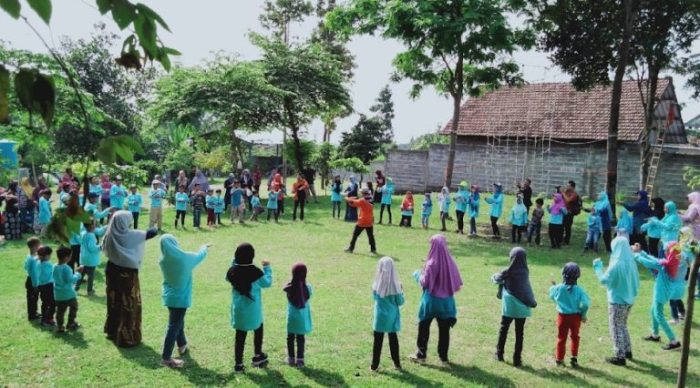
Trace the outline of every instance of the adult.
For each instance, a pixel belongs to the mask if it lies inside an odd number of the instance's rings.
[[[42,191],[48,188],[46,184],[46,180],[44,176],[40,176],[37,180],[37,185],[33,190],[31,194],[33,202],[34,201],[38,204],[41,194]]]
[[[257,164],[253,166],[252,176],[254,192],[259,193],[260,188],[262,180],[262,173],[260,170],[258,165]]]
[[[349,184],[345,190],[346,198],[357,198],[358,194],[359,186],[355,179],[354,175],[349,176]],[[352,206],[350,202],[347,202],[346,207],[345,217],[345,221],[349,222],[353,222],[357,221],[357,208]]]
[[[572,226],[574,221],[574,217],[581,213],[582,207],[581,198],[575,190],[576,185],[574,181],[570,180],[562,193],[566,206],[567,213],[564,217],[563,224],[564,231],[563,238],[563,245],[569,245],[572,231]]]
[[[113,215],[107,228],[103,242],[103,251],[108,259],[105,271],[107,307],[106,321],[104,327],[104,331],[109,339],[119,347],[132,347],[138,345],[142,340],[141,323],[142,308],[138,273],[143,259],[146,241],[157,234],[156,229],[150,229],[146,232],[132,229],[133,217],[129,211],[120,210]]]
[[[176,180],[176,190],[180,190],[180,187],[184,187],[187,188],[188,186],[189,181],[190,181],[186,175],[184,170],[180,170],[178,174],[178,176]]]
[[[375,185],[376,187],[374,193],[374,203],[381,203],[382,197],[382,189],[383,187],[386,183],[386,178],[382,171],[380,170],[376,170],[375,173]]]
[[[688,207],[685,213],[680,216],[683,222],[692,228],[693,233],[695,240],[700,240],[700,192],[693,192],[687,195],[688,203]]]
[[[628,238],[619,235],[611,243],[612,251],[607,270],[604,270],[602,261],[598,259],[594,260],[593,265],[597,278],[607,289],[608,313],[610,333],[613,344],[614,356],[605,359],[608,363],[624,367],[627,359],[632,359],[631,343],[627,324],[628,316],[638,294],[639,284],[639,274]]]
[[[527,178],[522,181],[523,182],[517,186],[523,198],[523,203],[526,208],[529,216],[529,210],[532,205],[532,196],[531,179]]]
[[[34,189],[31,185],[28,177],[23,177],[20,182],[17,193],[19,209],[20,220],[23,232],[27,232],[29,233],[33,231],[34,217],[34,210],[37,203],[33,202],[32,195]]]
[[[70,189],[71,191],[76,190],[79,186],[79,182],[77,178],[75,177],[71,168],[66,168],[64,174],[62,175],[61,182],[63,184],[68,184],[70,185]]]
[[[650,219],[650,224],[660,229],[660,240],[658,258],[665,258],[665,248],[669,243],[678,241],[680,230],[684,223],[678,214],[676,203],[672,201],[665,202],[664,209],[665,215],[661,220],[655,219]]]
[[[101,195],[101,210],[107,209],[111,207],[110,198],[110,194],[112,185],[109,174],[104,173],[106,174],[102,174],[101,179],[102,194]]]
[[[317,194],[316,196],[315,186],[316,170],[310,166],[308,166],[301,171],[303,175],[308,184],[307,193],[307,199],[313,195],[314,203],[318,203]]]
[[[655,257],[659,257],[659,244],[661,236],[661,228],[652,225],[653,219],[659,220],[663,219],[665,215],[664,207],[666,202],[660,197],[656,197],[651,199],[652,207],[652,216],[647,223],[645,223],[642,227],[648,238],[648,252]]]
[[[231,173],[230,173],[227,178],[224,182],[224,187],[225,191],[224,196],[224,202],[225,206],[224,208],[225,212],[227,210],[230,203],[231,193],[231,191],[233,187],[234,182],[236,179],[235,174]]]
[[[297,175],[297,181],[293,184],[292,188],[292,192],[294,201],[293,216],[293,221],[296,221],[297,211],[298,207],[300,207],[300,220],[303,221],[304,219],[304,210],[307,199],[307,191],[309,187],[308,182],[304,178],[304,177],[301,173]]]
[[[645,223],[648,218],[652,216],[652,211],[649,205],[648,193],[642,189],[637,192],[637,201],[632,203],[624,203],[623,206],[626,210],[632,212],[632,220],[633,224],[630,233],[630,240],[631,244],[639,243],[644,251],[648,250],[645,233],[641,230],[641,226]]]
[[[253,180],[249,170],[244,168],[240,176],[240,184],[243,191],[245,202],[249,210],[252,212],[252,208],[251,203],[253,184]]]
[[[5,212],[3,213],[5,238],[7,241],[14,240],[18,240],[22,239],[22,234],[21,223],[19,213],[19,200],[17,194],[19,187],[17,181],[11,181],[4,196],[5,200]]]
[[[191,181],[189,187],[189,192],[192,193],[195,187],[195,185],[199,185],[199,190],[205,193],[207,193],[209,189],[209,183],[208,179],[201,170],[197,169],[195,176]]]
[[[345,250],[346,252],[353,253],[357,239],[363,230],[367,232],[371,253],[376,254],[376,245],[373,230],[374,219],[373,216],[373,207],[371,201],[365,197],[369,192],[368,188],[363,188],[362,191],[363,197],[361,198],[347,197],[346,199],[348,206],[357,212],[358,207],[360,210],[360,214],[353,232],[350,244]]]
[[[608,253],[612,252],[611,248],[612,230],[612,211],[606,190],[599,193],[597,201],[594,203],[593,208],[595,208],[596,212],[601,218],[602,231],[602,235],[606,249]]]
[[[192,304],[192,286],[193,280],[192,275],[193,269],[206,258],[209,245],[203,245],[197,253],[183,251],[175,237],[169,234],[165,234],[160,238],[161,256],[159,263],[163,277],[162,296],[163,304],[169,309],[169,320],[163,347],[161,362],[162,365],[175,368],[182,367],[185,361],[172,358],[173,349],[176,342],[178,347],[178,352],[181,356],[187,352],[187,341],[184,331],[184,321],[187,310]]]

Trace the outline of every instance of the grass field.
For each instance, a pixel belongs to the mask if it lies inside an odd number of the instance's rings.
[[[629,319],[635,360],[623,368],[606,365],[604,358],[612,354],[608,331],[605,289],[596,282],[590,263],[596,256],[581,254],[585,217],[578,217],[572,246],[557,252],[545,247],[528,248],[531,279],[539,304],[527,322],[525,332],[524,368],[510,366],[513,332],[507,345],[507,363],[497,363],[493,359],[501,308],[489,276],[508,264],[509,240],[496,242],[486,237],[471,239],[448,232],[449,245],[461,269],[465,287],[456,295],[459,319],[451,334],[450,358],[454,365],[441,366],[436,355],[437,327],[433,328],[427,365],[410,364],[406,356],[415,351],[418,303],[422,292],[409,275],[421,266],[428,250],[428,238],[438,230],[437,211],[433,214],[430,231],[395,227],[399,212],[394,209],[394,226],[375,226],[379,254],[395,257],[407,300],[402,312],[403,329],[399,335],[404,371],[393,371],[386,342],[380,372],[368,371],[371,356],[373,307],[371,286],[378,257],[370,255],[365,235],[361,236],[354,255],[344,253],[353,225],[330,218],[328,198],[322,198],[322,204],[309,206],[306,222],[291,222],[291,206],[280,224],[262,222],[222,227],[213,231],[174,231],[184,248],[194,250],[205,242],[214,244],[207,259],[195,270],[193,307],[187,312],[186,331],[191,349],[183,369],[172,370],[158,366],[168,311],[161,304],[161,274],[158,266],[159,248],[157,240],[149,241],[140,275],[143,301],[143,344],[133,349],[118,349],[102,333],[105,315],[104,260],[98,271],[95,297],[86,297],[81,289],[78,319],[83,326],[79,332],[59,335],[26,321],[23,262],[27,250],[21,242],[6,244],[0,251],[4,268],[0,273],[0,386],[157,386],[168,387],[194,385],[289,386],[584,386],[669,386],[675,383],[680,353],[661,351],[661,345],[640,340],[648,333],[652,283],[648,271],[639,269],[642,276],[641,293]],[[248,368],[245,374],[233,374],[233,331],[229,323],[231,288],[224,278],[237,244],[247,241],[255,245],[258,263],[264,257],[272,262],[274,285],[264,292],[265,330],[264,349],[272,359],[267,369]],[[546,298],[551,279],[560,280],[560,267],[569,260],[580,262],[583,272],[580,282],[594,301],[581,334],[580,369],[554,366],[553,354],[556,336],[554,304]],[[308,280],[316,291],[311,302],[315,330],[307,337],[305,369],[286,367],[286,299],[281,287],[289,280],[291,264],[303,260],[309,267]],[[696,325],[695,342],[691,350],[689,386],[700,386],[700,356]],[[172,231],[173,209],[165,208],[167,231]],[[486,234],[486,206],[482,207],[480,234]],[[246,361],[252,357],[252,335],[246,349]],[[509,236],[510,228],[504,226],[501,232]]]

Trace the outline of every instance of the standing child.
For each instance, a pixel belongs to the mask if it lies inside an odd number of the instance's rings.
[[[267,221],[270,221],[271,216],[274,215],[275,224],[276,222],[277,224],[279,215],[278,208],[278,200],[280,192],[273,189],[268,194],[268,198],[266,206],[267,210]]]
[[[664,207],[665,216],[660,221],[658,220],[654,221],[652,217],[651,224],[659,228],[661,232],[660,235],[661,235],[659,243],[659,252],[658,257],[663,258],[665,255],[664,248],[670,243],[678,240],[680,230],[683,224],[682,220],[678,214],[676,204],[672,201],[667,201]]]
[[[550,220],[548,233],[550,238],[551,247],[554,249],[560,249],[562,245],[564,228],[563,223],[564,216],[567,214],[565,203],[563,197],[560,193],[553,193],[553,203],[551,206],[547,205],[547,210],[550,215]]]
[[[378,263],[374,282],[372,287],[374,303],[374,320],[373,327],[374,333],[373,354],[370,368],[373,372],[378,369],[383,343],[385,333],[388,334],[390,354],[396,369],[401,370],[401,366],[399,354],[399,345],[397,333],[401,330],[400,308],[404,303],[404,298],[402,286],[395,268],[393,259],[389,257],[383,257]]]
[[[193,215],[193,226],[195,229],[199,229],[201,225],[201,214],[204,209],[205,205],[205,193],[201,190],[201,186],[199,183],[195,183],[194,187],[190,196],[190,201],[192,205]]]
[[[388,177],[386,180],[386,184],[381,187],[381,194],[380,217],[379,224],[382,224],[383,220],[383,215],[385,207],[386,208],[389,220],[388,224],[392,224],[392,216],[391,211],[392,197],[394,190],[394,184],[392,178]]]
[[[689,270],[694,259],[694,255],[690,243],[693,238],[693,232],[690,227],[686,226],[680,230],[680,240],[676,247],[678,251],[679,265],[676,275],[673,279],[670,300],[670,308],[672,320],[668,323],[676,324],[685,319],[686,312],[683,300],[686,294],[687,279],[689,276]]]
[[[53,273],[54,265],[50,262],[51,258],[52,250],[49,246],[41,246],[37,251],[39,258],[39,266],[38,289],[41,302],[41,325],[45,327],[51,327],[55,326],[54,316],[56,310],[53,290],[54,284]]]
[[[40,226],[40,236],[45,237],[47,229],[52,217],[52,212],[50,200],[52,193],[50,189],[45,189],[40,192],[41,197],[39,200],[39,206],[38,223]]]
[[[254,356],[252,360],[252,367],[265,367],[268,362],[268,356],[262,351],[263,339],[263,326],[262,289],[272,286],[272,272],[269,261],[262,260],[263,270],[253,264],[255,253],[254,247],[248,243],[243,243],[236,248],[234,260],[226,275],[226,279],[232,284],[231,325],[236,330],[235,343],[235,372],[244,372],[243,356],[247,331],[254,331]]]
[[[337,218],[340,219],[341,212],[342,192],[342,182],[340,176],[336,175],[333,182],[331,186],[331,193],[332,213],[332,217],[336,219],[336,210],[337,212]]]
[[[543,210],[544,200],[541,198],[537,198],[535,202],[536,206],[532,213],[532,217],[529,224],[527,236],[528,240],[528,244],[531,244],[533,236],[535,237],[535,242],[538,247],[540,245],[541,237],[541,229],[542,221],[544,214],[544,208]]]
[[[470,188],[469,208],[470,216],[470,236],[476,237],[477,235],[476,220],[479,215],[479,209],[480,195],[479,190],[480,190],[478,185],[473,184]]]
[[[70,184],[65,183],[67,184],[59,184],[58,187],[59,190],[57,194],[58,194],[59,203],[57,204],[58,209],[65,209],[70,196]]]
[[[186,186],[182,185],[179,188],[179,192],[175,196],[175,208],[176,210],[175,227],[177,230],[178,220],[180,220],[180,224],[183,229],[185,229],[185,219],[187,208],[189,201],[189,197],[186,192]]]
[[[577,360],[580,338],[579,334],[581,323],[585,323],[587,319],[586,315],[590,305],[590,300],[587,294],[583,288],[577,285],[577,280],[580,276],[580,269],[576,263],[570,262],[563,267],[562,271],[563,283],[558,285],[552,280],[552,286],[549,291],[549,296],[556,304],[558,314],[557,319],[557,325],[558,331],[556,349],[556,364],[562,366],[565,355],[567,336],[571,336],[571,345],[570,349],[571,355],[570,362],[571,366],[575,368],[579,365]]]
[[[67,330],[77,330],[80,326],[75,320],[77,315],[78,309],[77,295],[74,289],[74,285],[80,278],[79,273],[74,273],[70,266],[67,264],[71,257],[71,249],[63,246],[57,249],[58,264],[53,268],[54,288],[54,297],[57,309],[56,316],[57,327],[56,331],[61,334]],[[64,327],[64,316],[68,308],[68,325]],[[76,271],[81,272],[82,266]]]
[[[231,190],[231,216],[230,214],[232,224],[237,218],[239,221],[239,223],[243,223],[243,220],[245,208],[245,204],[243,200],[244,189],[241,188],[240,181],[236,180],[232,189]],[[272,196],[272,192],[268,195]],[[274,195],[277,197],[277,194]]]
[[[99,209],[97,205],[97,201],[100,196],[96,193],[92,193],[92,192],[88,194],[88,201],[84,208],[87,213],[95,220],[101,220],[108,217],[112,209],[108,207],[102,210]]]
[[[157,179],[152,181],[152,187],[149,191],[149,196],[151,204],[149,214],[149,228],[157,227],[158,231],[162,231],[162,203],[167,194],[163,188],[164,185]]]
[[[659,244],[661,236],[661,228],[658,223],[653,221],[658,221],[664,218],[665,213],[664,212],[665,201],[660,197],[656,197],[651,200],[652,204],[653,216],[648,219],[640,228],[642,232],[646,233],[648,240],[648,251],[652,256],[657,257],[659,256]]]
[[[492,281],[499,286],[497,297],[502,300],[502,315],[498,341],[495,356],[497,361],[504,361],[505,345],[511,323],[515,320],[515,333],[516,337],[513,358],[513,366],[518,367],[522,366],[522,353],[524,338],[524,328],[527,317],[531,317],[531,309],[537,306],[530,282],[526,255],[526,251],[520,247],[514,247],[510,253],[510,265],[507,269],[492,276]]]
[[[528,214],[527,209],[524,204],[522,196],[518,195],[516,200],[516,204],[512,208],[509,220],[512,225],[512,243],[521,243],[522,233],[526,231],[528,223]]]
[[[94,281],[94,274],[96,267],[98,267],[100,263],[100,258],[101,248],[98,243],[95,231],[96,226],[95,226],[94,222],[84,224],[85,231],[82,234],[81,238],[80,261],[82,268],[82,272],[80,278],[76,284],[75,291],[78,292],[81,284],[87,275],[87,295],[90,296],[94,295],[94,291],[93,287]]]
[[[312,294],[312,287],[306,283],[307,267],[302,263],[296,263],[292,268],[292,278],[283,289],[287,295],[288,304],[287,311],[287,343],[288,357],[287,361],[289,366],[304,367],[305,335],[312,331],[312,322],[309,301]],[[295,341],[296,343],[296,354],[295,351]]]
[[[462,180],[459,185],[458,191],[455,195],[454,198],[458,227],[455,233],[464,234],[464,219],[467,208],[469,204],[469,199],[468,182]]]
[[[27,245],[29,252],[24,263],[24,268],[27,274],[27,277],[25,283],[27,306],[27,316],[29,321],[33,321],[38,319],[41,317],[37,311],[37,307],[39,295],[38,286],[39,288],[39,263],[37,253],[41,243],[38,237],[30,237],[27,241]]]
[[[493,233],[493,238],[500,239],[500,231],[497,223],[502,213],[503,202],[504,200],[504,196],[502,192],[502,185],[499,183],[494,183],[494,195],[485,199],[486,202],[491,205],[490,219]]]
[[[253,190],[252,194],[251,203],[252,211],[252,215],[250,219],[252,221],[257,221],[258,219],[258,215],[265,211],[261,203],[258,192],[254,190]]]
[[[373,207],[370,201],[364,197],[369,195],[369,191],[366,187],[361,190],[362,198],[356,198],[348,197],[346,200],[349,206],[359,209],[359,215],[352,236],[350,244],[345,250],[345,252],[352,253],[355,247],[356,241],[362,231],[366,231],[368,238],[371,251],[372,254],[376,254],[376,245],[373,230],[373,225],[374,221],[373,216]]]
[[[122,185],[120,176],[116,176],[114,185],[112,183],[109,193],[110,207],[118,210],[122,210],[124,206],[124,201],[127,196],[127,193],[125,189]]]
[[[624,232],[630,239],[631,242],[633,243],[631,238],[633,234],[633,220],[628,211],[623,209],[620,213],[616,227],[617,234],[619,235]]]
[[[443,187],[439,196],[440,214],[440,218],[442,226],[441,232],[447,231],[446,226],[446,221],[449,215],[449,210],[451,201],[450,198],[449,187]]]
[[[423,229],[428,229],[429,223],[429,219],[432,212],[432,200],[430,191],[424,194],[424,200],[422,206],[422,216],[421,220]]]
[[[132,214],[134,222],[134,229],[138,229],[138,221],[141,210],[142,202],[143,202],[142,195],[138,191],[137,185],[130,185],[130,194],[127,198],[128,209]]]
[[[584,252],[590,249],[594,250],[597,254],[598,250],[598,242],[602,232],[602,221],[594,206],[591,210],[587,220],[588,228],[586,240],[584,248]]]
[[[401,213],[402,217],[400,225],[406,227],[411,227],[412,216],[414,212],[414,204],[412,192],[408,191],[406,194],[402,202],[401,209]]]
[[[222,192],[221,188],[216,190],[216,195],[213,199],[214,210],[215,218],[215,225],[221,225],[221,216],[223,213],[225,208],[225,204],[224,200],[222,196]]]
[[[212,227],[215,225],[214,201],[214,190],[211,188],[209,188],[206,194],[205,199],[205,206],[207,214],[207,226]]]

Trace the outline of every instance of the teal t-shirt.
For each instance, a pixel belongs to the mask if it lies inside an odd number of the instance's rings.
[[[375,332],[386,333],[398,333],[401,329],[401,325],[400,308],[405,302],[403,293],[394,295],[388,295],[382,298],[375,292],[373,292],[374,306],[374,314],[373,329]]]
[[[80,279],[80,274],[74,273],[72,269],[66,264],[58,264],[53,268],[54,288],[54,300],[59,301],[68,301],[77,297],[74,287],[75,283]]]
[[[311,285],[307,284],[307,288],[309,293],[309,300],[307,300],[303,308],[299,308],[293,305],[288,300],[287,313],[287,332],[290,334],[305,335],[311,332],[313,328],[311,316],[311,310],[309,301],[313,292]]]
[[[531,308],[522,303],[519,299],[509,293],[505,287],[504,287],[502,291],[502,316],[513,318],[526,318],[531,316]]]
[[[231,325],[235,330],[250,331],[258,329],[263,322],[262,291],[263,288],[269,288],[272,284],[272,271],[270,266],[264,266],[263,271],[264,275],[251,284],[251,293],[252,299],[239,293],[232,287],[231,320]]]
[[[565,284],[558,284],[551,287],[549,291],[549,297],[556,303],[557,311],[562,314],[580,314],[582,318],[586,318],[588,310],[590,306],[590,300],[587,294],[583,288],[577,285],[574,285],[570,287]]]

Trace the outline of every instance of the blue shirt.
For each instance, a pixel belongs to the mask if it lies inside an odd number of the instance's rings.
[[[423,203],[422,208],[422,216],[430,216],[432,212],[432,201],[425,200]]]
[[[653,294],[653,299],[654,303],[659,303],[664,304],[668,303],[671,298],[673,289],[673,280],[666,270],[666,268],[661,265],[659,260],[643,251],[635,255],[635,260],[648,269],[657,271],[656,272]]]
[[[442,198],[441,207],[440,211],[444,213],[449,213],[449,210],[451,201],[449,195]]]
[[[509,220],[512,225],[519,226],[526,226],[528,223],[528,215],[527,208],[523,204],[519,204],[515,203],[517,204],[512,208]]]
[[[602,232],[602,224],[601,217],[596,214],[589,214],[587,222],[589,231],[595,231]]]
[[[240,205],[241,207],[244,190],[241,188],[233,188],[231,191],[231,201],[230,205],[234,207],[239,207]],[[274,193],[270,193],[271,198],[273,194]],[[277,197],[277,194],[273,196]]]
[[[382,188],[381,204],[386,205],[391,205],[392,201],[392,197],[394,190],[394,185],[389,183],[386,183]]]
[[[100,247],[97,242],[97,238],[94,232],[86,232],[88,231],[82,233],[80,247],[80,264],[86,267],[95,267],[99,266],[100,262],[100,255],[101,251]]]
[[[80,279],[80,274],[74,273],[72,269],[66,264],[58,264],[53,268],[54,288],[54,300],[59,301],[68,301],[77,297],[74,287],[75,283]]]
[[[470,199],[469,204],[470,217],[473,218],[477,218],[479,214],[479,205],[480,197],[478,192],[473,192]]]
[[[175,206],[177,211],[186,211],[187,209],[187,205],[189,202],[189,197],[186,193],[182,192],[178,192],[175,197]]]
[[[159,188],[155,190],[150,188],[149,192],[149,196],[151,203],[151,208],[158,208],[162,207],[162,203],[163,199],[167,196],[164,190]]]
[[[262,292],[260,291],[264,288],[269,288],[272,284],[272,271],[270,266],[264,266],[263,271],[264,275],[252,283],[250,294],[253,299],[247,297],[239,293],[232,287],[231,320],[231,325],[235,330],[250,331],[258,329],[263,322]]]
[[[38,287],[39,283],[39,262],[36,256],[28,255],[25,260],[24,264],[24,268],[27,274],[30,279],[31,283],[34,288]]]
[[[41,286],[53,283],[53,273],[54,265],[48,260],[44,261],[39,261],[39,273],[38,282],[39,286]]]
[[[341,195],[342,189],[342,183],[337,182],[334,182],[331,187],[331,201],[334,202],[341,202],[342,200],[342,193]]]
[[[165,306],[173,308],[189,308],[192,304],[192,287],[193,283],[192,270],[206,258],[207,254],[207,247],[201,247],[198,253],[184,253],[178,256],[163,256],[159,263],[164,279],[162,287],[162,299]]]
[[[125,188],[121,185],[112,184],[110,191],[110,206],[119,210],[123,210],[124,201],[127,195]]]
[[[224,212],[225,205],[224,200],[220,195],[218,195],[212,198],[212,202],[215,214],[220,214]]]
[[[394,295],[388,295],[382,298],[375,292],[373,292],[374,304],[374,315],[373,330],[382,333],[398,333],[401,329],[400,308],[405,302],[403,293]]]
[[[484,200],[491,205],[491,211],[490,216],[498,218],[502,215],[502,208],[504,197],[503,193],[494,193],[493,197],[488,197]]]
[[[52,216],[52,212],[50,202],[42,196],[39,200],[39,207],[38,222],[42,225],[46,225],[50,223]]]
[[[253,208],[261,208],[262,206],[260,198],[258,196],[254,196],[251,200],[251,204]]]
[[[467,208],[469,200],[469,192],[465,190],[460,190],[455,194],[454,199],[456,211],[466,213]]]
[[[547,205],[547,211],[550,215],[550,224],[559,225],[563,224],[563,220],[564,216],[568,213],[565,207],[560,208],[560,210],[559,214],[552,214],[551,211],[551,207]]]
[[[522,303],[519,299],[509,293],[505,287],[503,287],[502,292],[502,316],[513,318],[526,318],[531,316],[531,308]]]
[[[585,319],[590,305],[590,300],[587,294],[583,288],[577,285],[569,286],[565,284],[559,284],[551,287],[549,291],[549,297],[556,303],[557,311],[562,314],[580,314],[581,318]]]
[[[89,187],[89,193],[94,193],[100,196],[102,196],[103,190],[100,184],[94,185],[95,184],[90,184]]]
[[[132,194],[128,195],[127,200],[128,206],[128,210],[133,213],[140,213],[143,199],[140,193],[135,193],[137,194]]]
[[[267,204],[267,209],[276,210],[278,206],[277,201],[278,203],[278,198],[279,192],[270,192],[268,197]]]
[[[299,308],[295,306],[288,301],[287,312],[287,334],[305,335],[311,332],[313,328],[309,300],[307,300],[303,308]],[[307,289],[309,294],[309,298],[311,298],[312,292],[312,287],[307,283]]]
[[[89,202],[88,202],[85,207],[85,211],[89,213],[95,220],[99,220],[105,218],[109,215],[110,211],[110,208],[107,208],[101,211],[99,211],[96,204]]]
[[[646,232],[649,238],[653,238],[660,239],[662,230],[661,226],[659,225],[659,221],[657,217],[652,217],[644,224],[640,228],[642,232]]]

